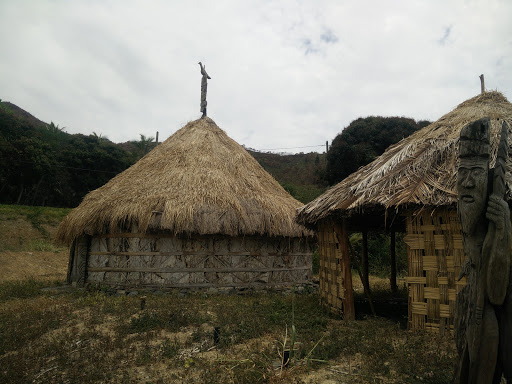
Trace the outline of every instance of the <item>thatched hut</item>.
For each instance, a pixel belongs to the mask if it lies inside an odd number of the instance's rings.
[[[311,254],[307,239],[311,232],[295,222],[296,210],[302,204],[290,196],[259,164],[245,149],[231,139],[208,116],[187,124],[128,169],[119,174],[103,186],[89,193],[77,207],[62,222],[57,235],[58,239],[71,245],[68,280],[79,284],[96,283],[120,287],[147,287],[165,288],[174,287],[273,286],[305,283],[311,279]]]
[[[464,260],[461,235],[456,208],[457,193],[456,188],[458,145],[460,129],[469,123],[483,117],[489,117],[491,121],[492,150],[491,168],[494,164],[502,121],[507,120],[512,127],[512,105],[500,92],[486,92],[464,102],[435,122],[393,145],[371,163],[361,168],[308,204],[299,209],[297,221],[317,230],[319,241],[320,265],[320,289],[322,297],[331,307],[344,312],[347,317],[354,318],[354,309],[350,265],[348,233],[352,232],[374,230],[404,231],[408,257],[409,328],[452,330],[456,294],[465,284],[465,280],[457,281],[460,268]],[[510,176],[507,180],[509,201],[511,197],[511,181]]]

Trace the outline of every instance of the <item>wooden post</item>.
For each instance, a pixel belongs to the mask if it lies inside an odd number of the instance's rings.
[[[329,149],[329,145],[327,140],[326,142],[326,153],[327,153]]]
[[[397,275],[396,268],[396,235],[394,230],[392,230],[390,234],[390,262],[391,266],[390,283],[390,287],[392,292],[395,293],[397,292],[396,273]]]
[[[360,278],[363,285],[365,294],[368,300],[373,316],[376,316],[376,312],[374,307],[373,305],[373,301],[371,295],[370,289],[362,274],[360,264],[361,264],[358,260],[359,258],[356,253],[355,253],[351,244],[349,243],[350,256],[353,263],[353,265],[357,270]]]
[[[68,270],[68,282],[78,287],[83,287],[85,284],[87,276],[87,261],[89,249],[89,236],[83,235],[74,240],[74,241],[70,251],[70,258]]]
[[[368,250],[368,232],[365,228],[362,233],[362,252],[361,257],[362,271],[362,275],[364,279],[363,283],[368,289],[371,293],[369,281],[369,273]]]
[[[156,135],[156,145],[158,145],[159,136],[159,132],[157,130]]]
[[[346,219],[343,219],[341,224],[335,224],[334,228],[341,248],[342,256],[342,263],[343,271],[341,276],[344,290],[343,312],[345,320],[355,320],[355,314],[354,297],[353,292],[351,271],[349,251],[349,240]]]
[[[484,94],[485,92],[484,75],[485,74],[482,74],[478,77],[480,78],[481,86],[481,94]]]

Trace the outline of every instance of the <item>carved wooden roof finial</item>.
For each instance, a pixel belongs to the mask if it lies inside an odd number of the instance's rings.
[[[200,65],[202,78],[201,83],[201,97],[200,112],[202,112],[203,116],[206,116],[206,109],[207,103],[206,99],[207,89],[207,79],[211,79],[211,78],[207,73],[205,69],[205,67],[201,62],[197,63]]]

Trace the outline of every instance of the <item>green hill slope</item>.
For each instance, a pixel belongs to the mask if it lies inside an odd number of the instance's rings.
[[[10,102],[0,102],[0,163],[10,165],[0,168],[0,203],[63,207],[73,207],[78,205],[86,194],[104,184],[118,173],[129,167],[152,148],[155,144],[152,139],[141,135],[141,139],[119,144],[113,143],[101,135],[69,134],[53,122],[49,124],[42,121]],[[324,189],[325,156],[315,153],[291,155],[281,155],[249,151],[269,173],[273,175],[295,198],[305,203],[322,193]]]
[[[287,155],[259,152],[250,150],[248,151],[262,166],[268,172],[293,196],[298,200],[305,204],[312,200],[324,192],[327,186],[325,179],[326,161],[326,154],[313,153],[285,154]]]

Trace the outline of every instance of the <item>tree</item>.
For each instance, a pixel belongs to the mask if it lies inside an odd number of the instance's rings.
[[[152,141],[154,141],[154,137],[146,137],[145,135],[141,134],[140,135],[140,141],[134,141],[136,159],[134,160],[137,160],[141,158],[147,154],[150,150],[154,148],[155,143]]]
[[[96,143],[100,144],[105,143],[109,141],[107,136],[103,136],[100,132],[99,136],[96,132],[93,131],[92,135],[88,135],[91,137],[96,141]]]
[[[333,185],[342,180],[362,166],[367,164],[383,153],[390,145],[395,143],[408,136],[422,127],[412,119],[401,117],[389,117],[371,116],[364,118],[359,118],[355,120],[339,134],[334,139],[327,155],[327,166],[326,171],[328,184]],[[428,122],[422,121],[421,125],[426,126]]]
[[[66,127],[59,127],[59,125],[54,123],[52,120],[51,123],[47,126],[47,130],[54,133],[63,132],[65,128]]]
[[[22,137],[11,142],[10,153],[11,158],[9,162],[12,171],[7,180],[11,188],[16,191],[16,199],[13,201],[18,204],[22,203],[26,204],[30,204],[38,198],[41,190],[40,186],[44,178],[50,177],[53,163],[53,152],[50,146],[38,139],[33,137]]]
[[[0,103],[0,164],[5,165],[0,167],[0,203],[73,207],[77,205],[88,192],[101,186],[117,174],[133,164],[133,156],[120,145],[111,142],[104,136],[94,133],[88,136],[80,134],[69,135],[64,128],[53,122],[47,124],[39,120],[20,108],[12,104]],[[145,140],[152,141],[152,137]]]

